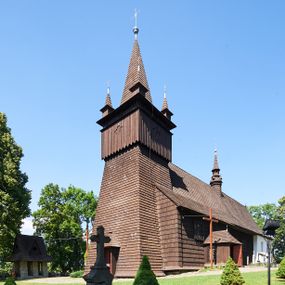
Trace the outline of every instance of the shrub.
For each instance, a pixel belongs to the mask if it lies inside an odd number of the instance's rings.
[[[9,278],[6,278],[4,285],[16,285],[16,284],[15,280],[11,277],[7,277]]]
[[[11,274],[13,267],[13,263],[9,262],[1,262],[0,260],[0,280],[5,280],[5,278],[11,276]]]
[[[83,276],[83,272],[85,271],[81,270],[79,271],[71,272],[70,275],[70,277],[75,278],[82,278]]]
[[[227,261],[221,277],[220,284],[223,285],[241,285],[245,283],[245,282],[240,272],[238,267],[232,259],[230,256]]]
[[[151,269],[151,265],[150,264],[147,256],[143,256],[141,263],[136,275],[133,285],[159,285],[155,275]]]
[[[285,257],[284,257],[279,265],[277,272],[276,271],[276,276],[279,278],[285,279]]]

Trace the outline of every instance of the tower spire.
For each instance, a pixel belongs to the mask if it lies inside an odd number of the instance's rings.
[[[148,101],[152,102],[146,75],[138,42],[137,37],[139,30],[137,26],[137,11],[135,11],[135,25],[133,29],[134,35],[135,33],[135,38],[132,52],[127,74],[125,84],[121,101],[121,105],[122,104],[129,100],[131,97],[135,96],[138,92],[144,96]]]
[[[214,189],[222,196],[222,178],[220,174],[220,170],[218,162],[218,156],[217,149],[215,149],[214,154],[214,160],[212,172],[212,175],[210,183],[211,187]]]

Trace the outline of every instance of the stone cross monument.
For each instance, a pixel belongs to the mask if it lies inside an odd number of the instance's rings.
[[[111,239],[108,237],[104,235],[104,227],[102,226],[98,226],[97,229],[97,235],[92,235],[90,239],[93,243],[95,241],[97,244],[97,253],[95,265],[90,267],[91,271],[86,275],[83,277],[85,280],[87,285],[110,285],[112,284],[113,276],[110,272],[109,269],[106,264],[104,254],[104,243],[109,243]]]

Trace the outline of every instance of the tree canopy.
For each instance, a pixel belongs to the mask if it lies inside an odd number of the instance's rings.
[[[43,236],[46,242],[48,254],[52,256],[51,269],[53,271],[57,271],[65,273],[82,269],[84,262],[85,243],[83,240],[83,230],[82,226],[83,222],[88,222],[94,218],[97,204],[97,201],[92,192],[86,192],[81,189],[70,185],[67,189],[61,188],[55,184],[49,184],[42,189],[40,198],[38,203],[39,209],[33,213],[33,224],[36,229],[36,234]]]
[[[276,232],[275,239],[274,237],[272,248],[273,254],[277,262],[280,262],[285,255],[285,196],[278,200],[278,205],[271,203],[255,206],[249,206],[248,209],[252,216],[255,221],[262,230],[266,220],[267,219],[275,219],[280,221],[280,228]]]
[[[282,198],[278,200],[277,217],[276,217],[280,222],[280,228],[276,230],[276,235],[273,241],[273,254],[278,263],[279,262],[285,257],[285,196],[282,197]]]
[[[20,166],[21,160],[23,156],[23,152],[21,147],[17,145],[11,133],[11,129],[7,125],[7,119],[5,114],[0,112],[0,198],[0,245],[0,262],[4,260],[11,252],[16,234],[19,233],[22,224],[22,220],[30,215],[30,210],[29,206],[31,198],[31,192],[25,187],[28,180],[27,175],[21,171]]]
[[[249,206],[248,209],[253,218],[259,227],[262,229],[265,223],[266,219],[275,219],[277,216],[277,205],[273,203],[266,203],[266,204],[255,206]]]

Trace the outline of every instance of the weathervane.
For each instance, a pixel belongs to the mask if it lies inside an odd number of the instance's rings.
[[[137,25],[138,19],[138,12],[136,8],[135,10],[134,15],[135,23],[135,27],[134,25],[133,31],[135,36],[135,40],[137,40],[139,29]]]

